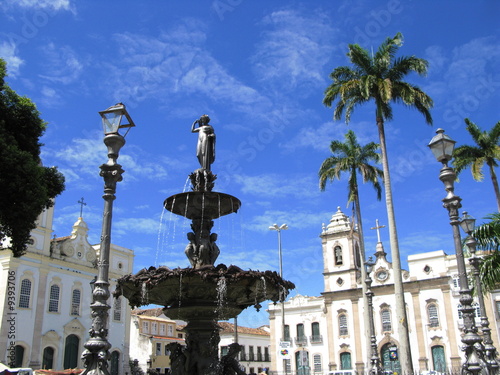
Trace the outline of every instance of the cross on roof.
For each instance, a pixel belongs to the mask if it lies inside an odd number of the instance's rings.
[[[385,228],[385,225],[379,225],[379,222],[377,218],[376,221],[376,226],[369,229],[375,230],[373,229],[377,230],[377,235],[378,241],[380,244],[381,240],[380,235],[380,230],[381,228]]]
[[[84,203],[84,199],[83,197],[77,202],[79,203],[81,207],[80,208],[80,216],[78,217],[82,217],[83,207],[84,206],[88,205],[86,204],[88,203]]]

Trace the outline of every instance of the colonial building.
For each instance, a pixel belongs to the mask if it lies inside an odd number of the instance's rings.
[[[179,325],[177,321],[171,320],[165,316],[161,308],[153,308],[151,309],[138,309],[132,311],[132,321],[130,327],[131,331],[130,335],[131,339],[130,356],[131,360],[137,360],[139,366],[146,374],[149,368],[155,370],[159,374],[169,374],[171,365],[170,360],[170,353],[168,344],[173,343],[178,343],[185,346],[184,334],[180,329],[185,325]]]
[[[258,328],[251,328],[239,326],[235,328],[234,324],[227,322],[218,322],[219,326],[221,327],[219,349],[220,347],[220,358],[227,354],[229,345],[237,341],[242,347],[238,360],[246,374],[266,372],[269,368],[271,364],[270,347],[270,332],[269,327],[265,326]]]
[[[285,325],[284,330],[280,304],[269,305],[271,336],[272,369],[275,374],[298,373],[323,374],[327,371],[354,370],[361,374],[369,368],[369,332],[365,319],[365,313],[360,273],[361,261],[359,254],[359,236],[349,219],[339,208],[321,234],[324,266],[324,292],[318,297],[295,296],[285,303]],[[433,370],[441,372],[458,370],[462,362],[461,339],[462,318],[459,312],[459,293],[458,274],[455,255],[447,255],[443,250],[408,256],[408,270],[403,271],[403,277],[413,368],[420,372]],[[379,240],[374,253],[375,263],[369,275],[372,279],[373,311],[377,350],[385,371],[400,371],[398,358],[399,337],[395,322],[402,317],[396,316],[392,264],[387,261],[383,245]],[[486,300],[486,313],[489,318],[495,348],[499,348],[499,324],[500,292],[491,294]],[[476,302],[476,325],[480,327],[480,310]],[[371,255],[367,248],[367,257]]]
[[[58,370],[83,367],[81,357],[91,324],[90,306],[92,299],[91,283],[97,275],[96,263],[99,255],[99,245],[91,245],[88,241],[88,226],[80,216],[74,225],[70,236],[52,239],[52,226],[54,210],[50,208],[42,213],[37,222],[37,227],[32,232],[32,242],[29,246],[26,254],[19,258],[13,258],[11,251],[5,250],[0,252],[0,285],[5,285],[0,290],[0,360],[15,367],[26,367]],[[110,370],[112,375],[125,375],[125,371],[128,367],[130,309],[123,298],[114,299],[110,297],[109,335],[108,339],[111,344],[111,366]],[[111,245],[109,274],[110,280],[110,290],[113,290],[118,278],[132,272],[133,251],[116,245]]]

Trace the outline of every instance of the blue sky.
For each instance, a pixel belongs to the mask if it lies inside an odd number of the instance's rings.
[[[196,135],[189,132],[192,121],[208,113],[217,135],[217,158],[211,169],[219,176],[214,190],[234,195],[243,202],[239,213],[219,219],[214,227],[222,253],[217,262],[262,270],[278,270],[277,233],[268,229],[269,225],[287,223],[290,229],[283,233],[284,276],[298,286],[291,294],[318,295],[323,289],[320,233],[322,223],[327,223],[339,205],[350,216],[351,208],[346,207],[346,180],[328,185],[326,192],[319,192],[317,172],[333,139],[342,140],[347,129],[354,129],[361,144],[378,140],[372,103],[356,110],[348,127],[343,121],[333,122],[331,109],[322,106],[323,91],[330,83],[328,75],[335,67],[348,64],[346,53],[348,43],[358,43],[369,49],[376,49],[385,38],[402,31],[405,41],[399,53],[428,59],[430,65],[428,77],[411,76],[407,79],[423,88],[434,99],[433,126],[428,126],[416,111],[394,106],[394,120],[386,124],[397,224],[403,263],[410,254],[441,249],[453,254],[452,232],[441,200],[446,195],[438,176],[440,167],[426,146],[440,126],[460,145],[472,143],[462,119],[468,117],[485,130],[500,120],[499,25],[500,3],[493,1],[262,1],[258,0],[77,2],[72,0],[5,0],[0,3],[0,54],[8,63],[8,82],[18,93],[32,98],[48,125],[42,154],[44,165],[56,165],[66,175],[67,189],[56,201],[54,230],[57,236],[68,235],[80,212],[79,198],[85,197],[84,218],[90,226],[90,242],[100,242],[103,184],[98,167],[107,160],[98,112],[123,101],[137,126],[131,130],[118,160],[126,172],[117,187],[112,236],[113,243],[135,249],[135,271],[151,265],[189,266],[184,253],[189,222],[162,211],[162,202],[171,195],[185,190],[187,176],[199,166],[195,155]],[[497,208],[488,172],[483,183],[474,182],[467,170],[456,185],[456,193],[463,198],[463,208],[480,221]],[[361,187],[361,203],[365,227],[375,226],[375,219],[387,225],[385,203],[377,201],[373,188]],[[246,312],[240,323],[254,327],[266,321],[267,313]],[[375,251],[376,232],[365,229],[368,255]],[[390,254],[387,229],[381,231],[386,250]]]

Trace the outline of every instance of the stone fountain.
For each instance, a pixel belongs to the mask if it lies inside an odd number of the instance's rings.
[[[236,197],[219,192],[212,191],[217,176],[211,172],[211,165],[215,159],[215,133],[206,114],[192,124],[191,132],[198,133],[197,156],[201,167],[189,175],[193,191],[173,195],[165,200],[164,207],[170,212],[191,219],[191,232],[187,233],[188,243],[185,249],[185,253],[192,267],[171,269],[165,266],[145,268],[134,275],[127,275],[119,279],[115,296],[122,295],[127,298],[132,308],[150,304],[163,306],[165,315],[172,319],[186,320],[186,346],[182,347],[178,344],[171,344],[171,369],[173,375],[210,375],[243,374],[236,359],[240,345],[232,344],[228,354],[219,360],[218,353],[218,344],[220,340],[218,321],[235,318],[246,308],[253,305],[257,310],[261,308],[261,302],[268,300],[275,302],[283,301],[291,289],[295,287],[293,283],[284,280],[274,271],[263,271],[243,270],[236,266],[214,265],[220,251],[216,243],[217,234],[211,232],[215,219],[238,211],[242,203]]]

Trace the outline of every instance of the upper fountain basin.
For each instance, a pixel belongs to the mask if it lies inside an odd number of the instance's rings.
[[[193,191],[176,194],[168,198],[164,202],[164,207],[169,211],[175,214],[191,219],[203,218],[212,220],[232,213],[236,213],[241,206],[240,200],[235,197],[228,194],[217,192],[204,192]]]

